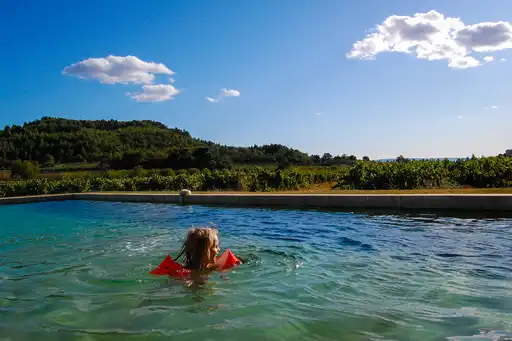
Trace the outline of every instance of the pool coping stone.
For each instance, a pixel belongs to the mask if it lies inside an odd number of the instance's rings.
[[[232,206],[263,206],[297,208],[359,209],[385,209],[402,210],[406,209],[423,210],[440,210],[489,211],[512,211],[512,194],[318,194],[254,193],[220,193],[190,194],[186,195],[163,193],[126,193],[91,192],[87,193],[76,193],[0,198],[0,205],[72,200],[106,201],[123,202],[148,202],[199,205]]]

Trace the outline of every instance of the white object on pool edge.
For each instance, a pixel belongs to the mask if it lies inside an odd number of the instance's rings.
[[[186,195],[190,195],[191,193],[191,191],[187,189],[183,189],[180,191],[180,195],[182,196]]]

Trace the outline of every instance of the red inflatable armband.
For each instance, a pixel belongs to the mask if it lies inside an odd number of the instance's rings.
[[[230,250],[226,250],[221,256],[217,258],[216,263],[216,264],[220,266],[220,270],[223,270],[231,268],[240,264],[241,264],[241,262]]]
[[[191,271],[186,269],[180,264],[176,262],[168,255],[161,263],[157,268],[150,272],[151,274],[156,275],[167,275],[177,277],[184,277],[189,275]]]
[[[175,261],[168,255],[161,263],[157,268],[150,272],[151,274],[156,275],[167,275],[175,277],[185,277],[190,275],[191,271],[186,269],[180,264]],[[220,270],[225,270],[241,264],[241,262],[230,250],[226,250],[221,256],[217,258],[216,263],[219,267]]]

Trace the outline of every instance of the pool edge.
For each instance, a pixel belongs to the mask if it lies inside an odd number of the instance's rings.
[[[8,197],[0,198],[0,205],[17,204],[21,204],[36,203],[43,202],[58,201],[73,200],[73,194],[68,193],[64,194],[44,195],[23,196],[13,197]]]
[[[369,194],[280,194],[254,193],[248,194],[244,193],[222,194],[193,194],[182,196],[178,194],[160,193],[110,193],[98,192],[96,193],[85,193],[30,196],[18,197],[0,198],[0,205],[32,203],[55,201],[76,200],[131,202],[145,202],[202,205],[229,206],[258,206],[296,208],[356,209],[426,210],[494,211],[512,212],[512,194]]]

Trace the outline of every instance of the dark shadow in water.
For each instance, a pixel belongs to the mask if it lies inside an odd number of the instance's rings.
[[[491,218],[512,218],[512,211],[494,211],[474,210],[474,211],[451,209],[386,209],[388,208],[380,209],[345,208],[329,207],[310,207],[306,208],[292,207],[284,205],[248,205],[240,204],[236,205],[212,204],[185,204],[150,202],[122,202],[110,201],[110,203],[117,204],[140,205],[145,205],[149,204],[156,205],[162,205],[183,206],[192,209],[195,207],[218,207],[235,209],[242,208],[276,211],[280,210],[297,211],[311,211],[333,213],[357,214],[373,216],[388,215],[414,217],[414,216],[435,217],[474,218],[476,219]],[[40,205],[46,203],[28,203],[22,205]],[[98,201],[85,200],[82,202],[90,202],[97,203]],[[6,204],[6,206],[15,205],[21,204]]]
[[[306,208],[292,207],[284,205],[275,206],[275,205],[235,205],[203,204],[199,205],[193,204],[184,204],[184,205],[169,203],[160,203],[154,202],[153,205],[168,205],[190,207],[220,207],[228,209],[254,209],[264,211],[306,211],[347,214],[357,214],[369,216],[388,216],[413,217],[428,217],[432,218],[439,217],[468,218],[480,219],[491,218],[497,219],[502,218],[512,218],[512,211],[491,211],[477,210],[473,211],[452,209],[389,209],[385,208],[365,209],[360,208],[310,207]]]
[[[343,236],[337,239],[339,240],[340,246],[346,246],[357,247],[362,250],[365,251],[375,251],[375,249],[372,245],[350,238]]]
[[[357,214],[365,216],[385,216],[412,217],[434,218],[439,217],[467,218],[480,219],[491,218],[498,219],[503,218],[508,219],[512,218],[512,212],[494,211],[474,211],[445,209],[430,209],[426,210],[416,209],[405,209],[401,210],[395,209],[349,209],[327,208],[287,208],[269,207],[268,210],[307,211],[330,213],[334,213]],[[261,209],[263,207],[257,207]]]

